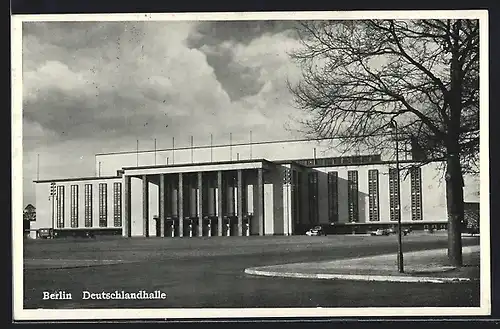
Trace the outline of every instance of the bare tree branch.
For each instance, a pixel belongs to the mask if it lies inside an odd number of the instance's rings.
[[[303,123],[309,126],[309,135],[324,137],[343,137],[339,147],[353,149],[352,144],[364,144],[383,149],[385,144],[376,135],[384,130],[390,119],[396,117],[405,135],[425,142],[420,142],[431,158],[442,157],[446,154],[446,142],[450,131],[457,130],[459,137],[467,131],[478,131],[478,97],[478,21],[467,20],[457,25],[457,20],[420,20],[416,21],[366,20],[367,21],[303,22],[298,30],[303,48],[290,55],[303,68],[303,75],[300,83],[289,86],[297,106],[310,114],[311,118]],[[450,97],[451,84],[450,65],[452,46],[460,57],[462,82],[461,115],[462,125],[457,129],[451,129],[450,112]],[[365,136],[348,139],[349,135]],[[422,124],[428,128],[422,130]]]

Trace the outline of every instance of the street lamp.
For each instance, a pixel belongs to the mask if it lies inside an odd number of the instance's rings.
[[[398,269],[399,273],[404,273],[404,267],[402,245],[401,208],[400,191],[400,176],[399,155],[398,138],[399,140],[398,131],[398,127],[396,121],[392,119],[388,127],[387,131],[394,134],[395,144],[396,171],[397,177],[397,196],[398,200],[397,207],[398,212],[397,213],[397,226],[398,250],[397,257]]]

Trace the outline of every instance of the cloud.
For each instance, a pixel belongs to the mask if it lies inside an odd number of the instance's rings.
[[[242,98],[238,103],[239,106],[249,112],[253,110],[257,110],[267,119],[265,123],[266,129],[270,129],[277,133],[275,137],[289,137],[290,132],[285,130],[285,124],[293,122],[292,117],[302,115],[293,107],[292,98],[287,86],[287,80],[294,81],[298,76],[298,68],[291,63],[288,55],[290,51],[299,46],[298,42],[288,30],[277,34],[265,34],[255,39],[247,45],[241,44],[237,44],[232,47],[233,51],[233,62],[253,70],[256,80],[260,85],[260,90],[256,93]]]
[[[281,37],[285,31],[290,37],[296,22],[290,21],[228,21],[224,22],[205,22],[197,25],[196,32],[188,40],[191,45],[206,54],[208,63],[214,68],[216,76],[229,95],[232,101],[237,101],[246,96],[258,94],[264,83],[259,77],[259,67],[256,62],[250,63],[257,58],[244,58],[240,56],[244,52],[249,52],[248,56],[254,55],[262,59],[275,45],[279,48],[281,44]],[[263,43],[269,40],[273,42],[257,51],[259,45],[256,40]],[[287,55],[282,49],[277,49],[282,55]]]
[[[25,72],[24,77],[24,96],[26,101],[31,100],[35,101],[40,97],[44,97],[44,91],[55,90],[67,93],[74,91],[78,93],[85,92],[86,90],[86,80],[84,75],[78,72],[71,71],[68,66],[58,61],[51,60],[44,63],[39,67],[32,71]]]
[[[217,80],[212,67],[208,65],[203,53],[184,44],[191,28],[189,23],[149,23],[100,23],[98,29],[90,23],[79,23],[80,35],[73,25],[56,24],[54,33],[48,33],[52,28],[45,23],[42,35],[31,35],[25,39],[26,60],[29,64],[24,71],[24,111],[25,117],[65,136],[84,138],[84,134],[77,134],[94,127],[99,129],[93,133],[106,135],[109,131],[106,127],[117,133],[130,134],[130,126],[123,124],[137,122],[137,118],[160,117],[166,112],[168,116],[195,117],[201,111],[200,104],[209,109],[226,108],[229,98]],[[100,42],[98,47],[84,43],[72,51],[66,46],[59,45],[63,31],[68,29],[68,38],[85,38],[88,34],[95,36],[97,30],[100,36],[110,42]]]
[[[40,153],[45,164],[40,169],[41,176],[45,178],[93,174],[92,158],[95,153],[121,150],[134,150],[137,139],[151,148],[153,139],[157,138],[159,147],[169,147],[174,136],[178,146],[187,146],[192,134],[196,143],[205,144],[212,133],[216,143],[227,143],[231,132],[234,142],[247,141],[250,129],[254,132],[254,140],[266,140],[289,137],[291,133],[284,129],[284,124],[294,112],[286,86],[286,78],[296,73],[285,52],[297,43],[286,24],[266,24],[261,22],[238,24],[242,29],[234,32],[234,23],[171,22],[37,22],[23,24],[23,125],[25,182],[34,180],[34,155]],[[33,203],[32,186],[25,183],[25,197]]]
[[[231,97],[231,111],[232,119],[228,128],[238,131],[244,131],[242,135],[247,136],[247,129],[260,130],[267,133],[261,135],[263,139],[283,138],[290,137],[290,132],[285,130],[283,125],[298,113],[291,103],[291,97],[287,85],[287,79],[294,80],[298,75],[298,68],[290,61],[289,52],[296,48],[299,44],[292,30],[268,31],[256,28],[251,30],[259,32],[251,39],[234,38],[229,36],[225,39],[218,39],[219,43],[213,42],[213,38],[208,38],[208,42],[198,47],[205,53],[209,62],[214,66],[216,75]],[[218,25],[216,29],[220,32],[222,26]],[[235,27],[231,24],[227,24],[227,28]],[[259,26],[258,22],[253,22],[255,26]]]
[[[294,22],[45,22],[23,23],[23,171],[25,203],[35,203],[32,180],[36,178],[37,154],[40,154],[40,179],[94,175],[94,154],[104,152],[134,150],[139,139],[141,149],[152,149],[155,138],[158,148],[170,148],[173,136],[178,147],[188,146],[192,135],[196,145],[207,145],[211,133],[215,143],[228,143],[230,132],[235,143],[248,141],[251,130],[255,141],[271,140],[303,137],[295,131],[300,128],[294,118],[301,119],[305,115],[299,110],[295,109],[287,85],[287,80],[294,82],[299,76],[299,69],[290,61],[288,53],[300,45],[293,31]]]

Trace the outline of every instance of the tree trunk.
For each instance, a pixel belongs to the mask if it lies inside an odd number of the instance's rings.
[[[463,189],[464,183],[460,159],[460,153],[459,136],[462,107],[462,68],[459,59],[459,40],[457,39],[460,29],[461,23],[458,19],[453,25],[453,29],[451,47],[451,54],[452,54],[450,66],[451,87],[448,96],[447,94],[450,108],[450,118],[448,123],[447,140],[446,192],[448,216],[448,258],[450,265],[457,267],[463,266],[461,233],[464,217],[464,202]]]
[[[462,246],[461,235],[464,217],[463,179],[459,157],[454,154],[449,154],[447,160],[446,187],[447,208],[448,218],[448,259],[451,266],[460,267],[463,265],[462,252]]]

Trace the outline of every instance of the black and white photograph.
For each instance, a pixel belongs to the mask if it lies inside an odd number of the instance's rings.
[[[13,260],[14,320],[157,319],[341,317],[479,316],[491,313],[488,129],[488,11],[463,11],[294,12],[137,14],[19,15],[12,16]]]

